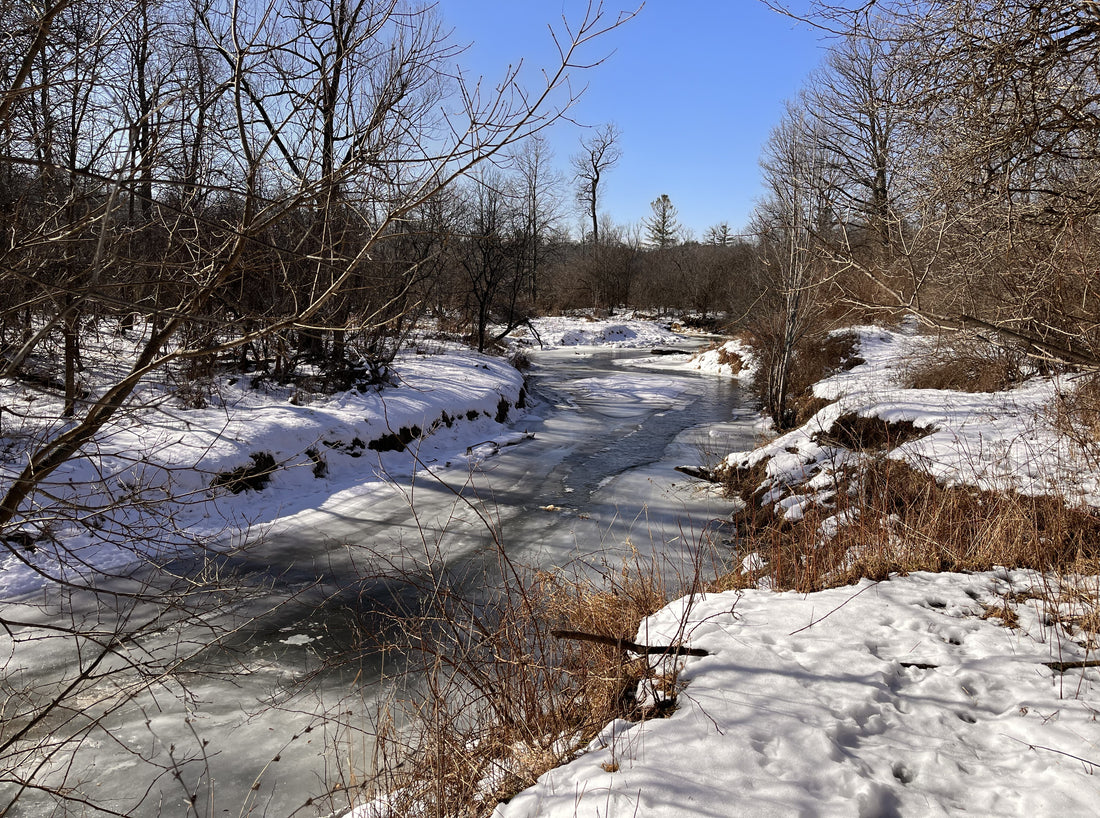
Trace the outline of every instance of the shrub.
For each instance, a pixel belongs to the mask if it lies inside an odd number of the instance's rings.
[[[383,771],[375,782],[374,815],[488,816],[497,805],[533,783],[541,774],[577,755],[607,723],[617,718],[640,719],[668,714],[679,690],[674,667],[660,656],[631,658],[612,642],[635,637],[641,620],[666,605],[669,597],[657,568],[637,558],[597,577],[588,569],[527,572],[499,554],[502,581],[472,584],[495,589],[472,597],[458,590],[444,573],[423,574],[396,567],[384,581],[407,590],[394,597],[416,601],[413,606],[397,605],[383,614],[389,624],[364,623],[365,635],[383,634],[384,647],[409,657],[409,670],[426,680],[418,696],[389,706],[411,722],[411,730],[381,730],[377,759]],[[556,630],[610,638],[604,641],[553,637]]]
[[[238,494],[246,490],[259,491],[266,487],[270,481],[271,475],[278,467],[272,454],[265,452],[251,454],[252,465],[242,466],[230,471],[217,474],[211,482],[211,487],[224,487],[234,494]]]
[[[960,335],[956,335],[923,354],[915,356],[909,361],[904,384],[911,388],[961,391],[966,392],[996,392],[1016,385],[1026,378],[1026,357],[1018,350],[995,345],[981,339]]]
[[[777,398],[771,392],[780,364],[781,339],[773,332],[762,326],[752,330],[750,342],[760,359],[760,369],[752,384],[752,390],[780,429],[793,428],[812,416],[824,404],[813,396],[812,385],[832,374],[858,365],[864,361],[857,356],[858,337],[854,332],[831,333],[820,332],[807,335],[797,343],[790,364],[787,379],[788,383],[785,406],[774,405]]]

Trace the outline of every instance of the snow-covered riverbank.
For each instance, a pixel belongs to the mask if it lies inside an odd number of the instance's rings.
[[[1091,815],[1100,794],[1100,676],[1089,617],[1095,617],[1100,581],[1094,576],[1055,576],[1003,570],[966,574],[913,574],[808,594],[752,589],[681,599],[642,623],[636,640],[644,644],[683,643],[711,654],[664,666],[680,687],[679,708],[666,719],[611,723],[584,753],[497,809],[496,818],[772,815]],[[858,465],[861,454],[832,446],[825,432],[845,414],[915,424],[923,433],[888,453],[955,484],[1030,492],[1055,491],[1078,501],[1096,498],[1096,471],[1071,452],[1053,425],[1054,381],[1036,378],[1008,392],[980,394],[902,388],[899,376],[910,354],[925,342],[911,333],[868,327],[857,330],[863,363],[817,385],[815,394],[832,402],[804,426],[749,452],[734,452],[726,461],[733,468],[762,464],[762,500],[793,522],[810,506],[827,505],[840,470]]]
[[[1093,658],[1090,652],[1050,627],[1043,614],[1025,602],[1015,606],[1020,624],[1012,630],[991,614],[1012,598],[1024,600],[1041,591],[1041,578],[1021,571],[984,574],[923,574],[804,595],[753,590],[680,600],[643,624],[639,637],[654,645],[680,640],[711,655],[681,660],[679,708],[667,719],[612,723],[576,761],[549,773],[494,814],[500,818],[626,818],[630,816],[824,815],[847,816],[958,815],[1091,815],[1100,794],[1100,729],[1096,723],[1098,670],[1052,668],[1053,663]]]
[[[15,538],[25,546],[20,554],[0,557],[0,600],[32,594],[64,572],[119,571],[137,560],[219,540],[228,542],[345,492],[360,494],[440,462],[467,462],[471,467],[508,440],[500,438],[503,423],[523,413],[523,374],[497,358],[431,341],[397,355],[390,385],[323,396],[253,376],[226,374],[186,391],[189,401],[200,390],[202,407],[184,405],[178,384],[149,382],[139,388],[127,408],[89,446],[51,475],[46,492],[26,514]],[[15,380],[0,382],[0,401],[5,405],[0,485],[13,479],[25,462],[24,449],[28,442],[64,432],[59,395]],[[652,322],[628,319],[595,321],[563,317],[538,320],[538,341],[527,331],[514,340],[518,349],[600,345],[634,349],[684,343],[685,337]],[[99,348],[89,344],[85,380],[93,394],[102,390],[136,348],[137,339],[102,335]],[[250,472],[265,472],[262,491],[242,490]],[[59,503],[98,511],[59,515]]]

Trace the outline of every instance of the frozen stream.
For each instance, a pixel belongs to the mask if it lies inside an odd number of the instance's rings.
[[[530,408],[512,423],[512,431],[533,434],[515,445],[476,447],[483,456],[472,470],[465,458],[426,464],[413,481],[339,493],[319,507],[277,521],[257,545],[217,567],[238,574],[247,593],[216,624],[238,628],[221,651],[204,656],[205,669],[226,672],[194,676],[182,703],[166,693],[139,695],[103,721],[117,741],[89,742],[78,756],[69,781],[81,780],[92,800],[112,803],[119,813],[147,815],[328,815],[340,801],[304,806],[308,798],[348,782],[369,765],[371,714],[379,694],[379,659],[355,650],[353,627],[380,587],[371,575],[384,560],[400,561],[411,569],[443,565],[475,587],[497,565],[496,550],[483,518],[492,520],[508,558],[526,566],[549,567],[577,563],[616,565],[629,549],[658,556],[668,573],[689,570],[690,555],[730,507],[725,500],[672,470],[673,466],[752,446],[752,413],[744,408],[735,382],[661,366],[668,359],[643,357],[646,353],[571,349],[537,354],[531,374]],[[14,815],[53,814],[28,794],[15,806]],[[190,791],[201,781],[195,811],[189,813],[173,771],[178,771]],[[48,674],[65,660],[43,655],[37,673]],[[169,770],[156,780],[149,759]],[[181,562],[176,570],[196,570]]]

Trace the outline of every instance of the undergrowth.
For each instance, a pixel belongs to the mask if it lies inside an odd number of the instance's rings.
[[[1024,495],[1010,491],[985,491],[963,486],[943,486],[930,474],[901,461],[882,456],[865,458],[858,469],[841,469],[826,503],[809,503],[797,520],[780,516],[771,504],[761,507],[756,490],[765,465],[730,475],[729,487],[751,501],[736,516],[741,553],[756,553],[755,570],[740,570],[722,577],[715,587],[724,588],[757,586],[763,579],[771,587],[805,592],[916,571],[987,571],[997,567],[1022,568],[1060,572],[1094,570],[1100,555],[1100,517],[1088,510],[1070,507],[1062,497]]]
[[[865,361],[858,356],[858,335],[853,332],[828,332],[820,331],[803,337],[795,347],[788,374],[787,405],[783,410],[783,422],[778,424],[783,428],[793,428],[804,423],[829,402],[813,396],[813,385],[836,372],[852,369]],[[752,383],[752,393],[770,413],[776,408],[769,406],[769,386],[773,381],[773,373],[780,364],[781,344],[775,334],[776,328],[767,329],[762,325],[743,335],[745,343],[753,348],[760,361],[760,368]]]
[[[671,713],[679,690],[675,663],[662,656],[633,656],[614,642],[634,639],[642,620],[700,583],[698,575],[669,589],[656,565],[635,557],[595,577],[590,571],[526,571],[500,556],[499,577],[490,591],[471,594],[469,582],[455,583],[443,573],[431,572],[418,576],[403,567],[388,578],[406,588],[403,602],[377,614],[387,621],[383,627],[369,626],[370,633],[382,634],[377,647],[403,656],[409,677],[422,679],[413,694],[390,704],[388,727],[381,730],[374,763],[375,773],[363,790],[373,798],[366,809],[370,816],[482,816],[530,785],[543,773],[575,757],[611,720],[641,720]],[[590,638],[558,638],[553,633],[565,631]]]
[[[997,392],[1019,384],[1027,377],[1029,370],[1026,357],[1022,351],[1009,347],[994,345],[984,340],[957,334],[953,334],[933,347],[910,359],[905,374],[906,385],[911,388],[976,392]]]

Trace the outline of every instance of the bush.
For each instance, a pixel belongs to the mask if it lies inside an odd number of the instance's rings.
[[[953,337],[924,354],[915,356],[909,361],[904,384],[910,388],[963,391],[967,392],[994,392],[1004,390],[1022,382],[1026,377],[1026,357],[1018,350],[994,345],[981,339],[959,335]]]
[[[472,584],[496,589],[473,597],[457,590],[445,573],[424,574],[395,566],[384,580],[390,586],[408,589],[398,596],[416,603],[380,612],[386,623],[363,622],[367,640],[378,634],[379,646],[409,657],[408,670],[426,680],[418,696],[388,705],[412,726],[405,731],[381,730],[377,759],[382,771],[374,785],[373,815],[488,816],[497,805],[533,783],[540,775],[577,755],[610,722],[618,718],[637,720],[668,714],[679,690],[674,663],[664,663],[664,656],[630,658],[615,641],[634,639],[641,620],[667,604],[669,597],[657,567],[636,558],[595,578],[589,569],[527,572],[500,554],[502,581]],[[588,638],[555,638],[554,633],[565,631],[593,636]]]
[[[272,454],[265,452],[251,454],[252,465],[242,467],[215,475],[211,483],[211,487],[224,487],[234,494],[238,494],[246,490],[259,491],[266,487],[270,481],[271,475],[278,467]]]
[[[813,396],[812,388],[814,384],[834,373],[855,367],[864,361],[857,356],[858,336],[852,332],[827,333],[821,332],[806,335],[796,345],[787,376],[788,385],[784,405],[777,405],[778,398],[772,392],[781,362],[781,337],[761,325],[748,334],[748,341],[760,358],[760,369],[752,383],[752,390],[779,429],[794,428],[816,413],[824,404]]]

